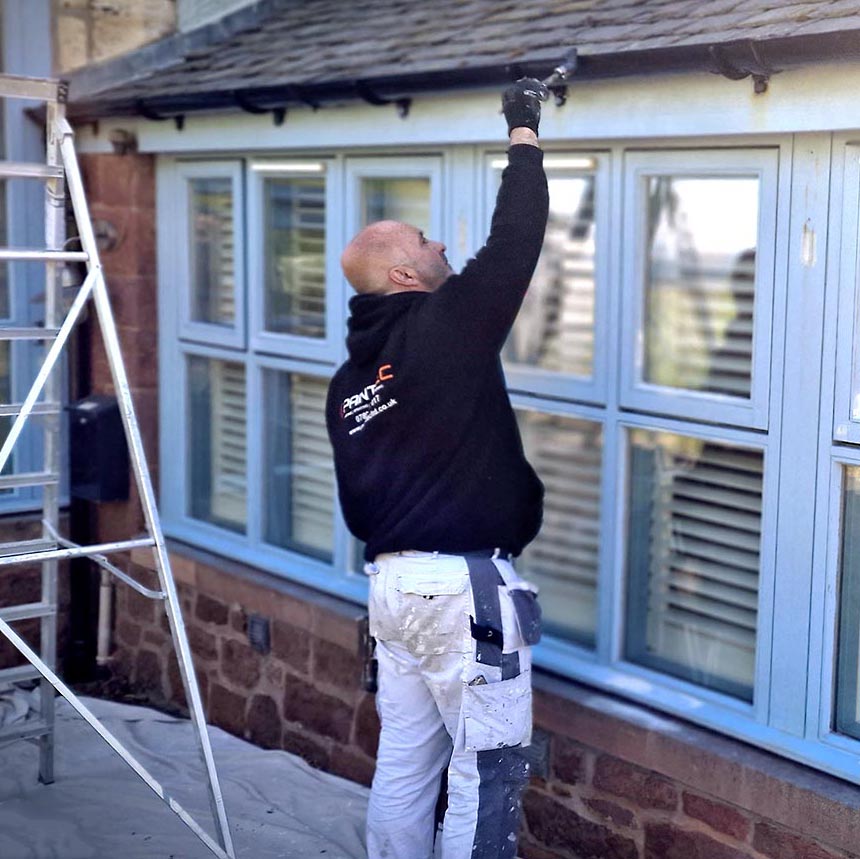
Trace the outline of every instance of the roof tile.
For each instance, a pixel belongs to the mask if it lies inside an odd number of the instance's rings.
[[[342,0],[266,0],[253,7],[257,19],[236,16],[236,32],[225,37],[227,24],[212,29],[209,44],[200,36],[174,37],[177,55],[166,61],[162,50],[159,61],[142,73],[143,61],[128,62],[125,82],[118,82],[110,64],[90,77],[89,90],[73,75],[72,98],[98,99],[108,107],[142,97],[174,96],[233,88],[350,80],[446,69],[464,69],[506,64],[514,60],[554,61],[574,45],[584,57],[749,39],[756,40],[860,29],[860,0],[578,0],[432,0],[354,0],[346,17]]]

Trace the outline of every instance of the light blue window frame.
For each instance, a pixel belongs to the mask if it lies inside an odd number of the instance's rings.
[[[627,151],[624,156],[625,194],[623,224],[624,238],[623,279],[627,289],[623,325],[634,336],[628,336],[622,344],[621,405],[626,408],[671,415],[696,421],[705,420],[767,430],[769,416],[771,349],[775,268],[777,193],[779,170],[779,149],[746,147],[742,149],[671,149],[656,151]],[[649,177],[667,175],[680,178],[737,178],[754,177],[759,180],[759,204],[755,283],[752,382],[751,396],[748,402],[720,394],[659,386],[643,380],[645,338],[644,325],[647,213],[645,194]]]
[[[751,409],[732,413],[720,397],[701,395],[701,411],[691,410],[689,401],[673,408],[662,389],[649,402],[628,399],[638,389],[624,350],[636,345],[631,304],[642,290],[630,277],[631,157],[646,155],[644,142],[595,143],[587,151],[605,153],[607,162],[607,207],[616,229],[608,228],[605,350],[606,372],[605,401],[592,402],[568,380],[553,390],[536,380],[511,393],[515,405],[603,423],[603,461],[597,643],[593,650],[548,636],[534,654],[539,665],[855,781],[860,742],[830,733],[833,632],[836,578],[835,537],[841,461],[855,463],[858,454],[841,440],[833,443],[836,415],[827,382],[838,370],[835,331],[845,328],[846,286],[837,284],[834,273],[844,266],[835,232],[843,209],[829,211],[828,186],[838,187],[841,174],[836,162],[846,154],[835,143],[831,168],[831,139],[857,145],[860,135],[808,135],[675,141],[652,154],[678,176],[680,153],[707,153],[707,175],[724,170],[724,175],[749,175],[750,152],[767,151],[762,210],[771,205],[774,222],[769,303],[755,309],[758,324],[772,324],[772,330],[755,339],[757,377],[767,379],[771,389],[769,412],[756,418]],[[635,426],[765,449],[765,479],[754,699],[751,704],[624,660],[627,434]],[[182,351],[170,302],[162,302],[162,489],[167,533],[326,591],[363,601],[367,585],[352,563],[352,541],[336,508],[333,565],[223,536],[191,523],[177,523],[168,513],[178,468],[171,442],[182,425],[175,402],[177,361]],[[433,204],[443,227],[436,235],[456,249],[451,258],[459,264],[484,240],[490,195],[492,147],[456,146],[439,151],[444,206]],[[344,203],[331,234],[342,248],[354,230],[357,207],[351,161],[377,162],[382,175],[398,177],[393,166],[413,159],[382,152],[332,155],[330,178]],[[214,358],[247,360],[249,396],[264,366],[314,375],[330,374],[346,353],[336,342],[329,358],[313,360],[292,355],[240,353],[213,348]],[[825,418],[819,449],[808,449],[808,436],[797,430],[819,393]],[[249,416],[249,462],[259,470],[261,442],[258,417]],[[159,219],[159,251],[175,238],[175,219]],[[170,159],[163,159],[159,171],[160,198],[170,199]],[[169,256],[158,253],[163,293],[171,275]],[[826,249],[828,315],[820,326]],[[819,261],[811,262],[805,225],[817,240]],[[814,527],[809,518],[813,486],[817,488]],[[819,373],[823,327],[825,368]],[[344,308],[350,293],[340,276]],[[701,161],[691,164],[693,174],[702,175]],[[765,243],[759,246],[760,271]],[[839,207],[851,206],[839,195]]]
[[[505,362],[505,372],[510,390],[531,395],[574,400],[583,403],[601,404],[606,402],[609,366],[608,338],[612,236],[611,231],[611,181],[612,153],[602,150],[559,149],[549,148],[544,152],[544,168],[549,178],[555,176],[569,178],[591,175],[595,177],[595,227],[597,239],[595,248],[594,341],[592,372],[589,378],[516,363]],[[482,219],[488,234],[502,172],[507,159],[503,151],[484,153],[485,188]]]
[[[172,190],[175,195],[176,229],[185,243],[186,251],[179,260],[175,275],[175,282],[181,297],[178,313],[180,337],[203,344],[216,344],[243,350],[246,343],[245,277],[244,218],[244,187],[242,163],[237,160],[201,162],[179,162],[176,166],[176,185]],[[234,290],[234,323],[230,326],[208,323],[192,319],[191,247],[190,192],[191,182],[196,179],[226,179],[230,181],[233,206]]]
[[[338,197],[339,159],[325,158],[301,158],[285,156],[280,158],[251,159],[248,164],[248,191],[247,214],[248,236],[248,296],[250,327],[250,346],[255,351],[287,357],[294,356],[313,361],[335,361],[339,353],[344,322],[344,309],[340,297],[341,280],[338,249],[340,231]],[[264,290],[265,276],[264,253],[264,182],[270,178],[299,178],[308,176],[323,176],[325,181],[325,336],[319,338],[294,335],[269,331],[265,326]]]

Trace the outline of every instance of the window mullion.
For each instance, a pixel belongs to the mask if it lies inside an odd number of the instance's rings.
[[[619,387],[616,381],[619,377],[623,338],[633,335],[622,327],[622,299],[624,291],[622,251],[624,246],[620,229],[624,200],[624,170],[623,147],[617,146],[611,151],[608,190],[610,215],[605,219],[613,224],[605,243],[608,294],[605,301],[607,321],[604,344],[606,368],[606,419],[604,425],[604,471],[602,483],[601,538],[601,568],[599,580],[598,607],[597,655],[604,665],[619,660],[622,655],[624,618],[624,553],[620,523],[624,522],[625,495],[623,481],[626,470],[624,459],[625,445],[619,423]]]
[[[784,332],[783,404],[773,403],[773,416],[781,425],[772,426],[773,437],[780,443],[771,450],[769,468],[779,472],[778,495],[774,500],[778,514],[772,607],[773,630],[770,666],[769,725],[798,736],[804,735],[808,689],[807,661],[810,638],[809,625],[813,555],[812,501],[817,480],[817,456],[819,421],[816,405],[820,402],[822,360],[825,266],[804,256],[804,237],[812,230],[821,249],[826,247],[831,142],[829,135],[796,137],[791,158],[790,185],[804,191],[780,200],[788,214],[788,223],[778,232],[788,247],[778,248],[778,257],[788,259],[784,327],[777,317],[774,330]]]

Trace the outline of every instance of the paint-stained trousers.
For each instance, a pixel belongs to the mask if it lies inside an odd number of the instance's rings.
[[[530,743],[532,724],[531,677],[531,647],[539,630],[539,613],[532,593],[507,560],[416,552],[382,554],[364,568],[370,578],[370,633],[376,638],[379,673],[377,704],[382,727],[367,821],[368,859],[430,859],[434,854],[434,814],[443,770],[448,772],[448,806],[437,855],[445,859],[511,859],[515,856],[521,810],[520,795],[528,777],[528,764],[521,750]]]

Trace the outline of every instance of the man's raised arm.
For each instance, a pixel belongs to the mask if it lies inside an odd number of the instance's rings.
[[[460,274],[450,277],[427,303],[426,308],[455,340],[461,338],[472,347],[485,346],[496,352],[500,350],[514,321],[536,266],[542,245],[548,213],[548,188],[542,164],[543,156],[537,137],[544,86],[535,79],[524,78],[511,85],[503,94],[502,105],[509,132],[508,164],[503,173],[487,242]]]

